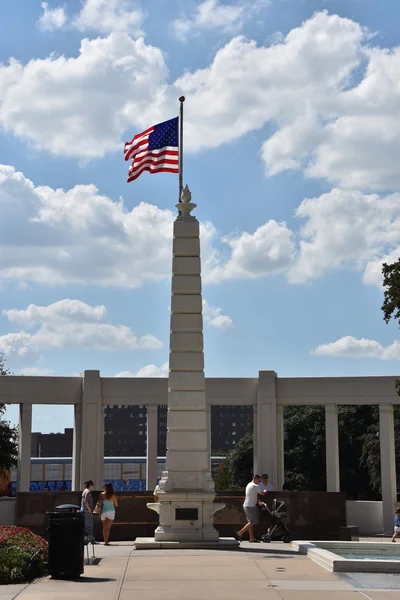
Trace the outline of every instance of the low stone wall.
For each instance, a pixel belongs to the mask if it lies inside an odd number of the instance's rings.
[[[307,492],[275,492],[267,495],[267,502],[270,506],[274,498],[283,500],[287,507],[287,517],[285,522],[294,539],[334,540],[339,539],[340,527],[346,525],[345,493]],[[150,492],[117,492],[119,505],[112,531],[112,539],[117,540],[133,540],[137,537],[152,536],[157,525],[157,514],[147,508],[146,503],[154,501]],[[57,505],[70,504],[80,505],[81,492],[30,492],[28,493],[18,493],[16,499],[16,524],[30,528],[35,532],[46,537],[47,521],[46,513],[54,510]],[[226,503],[226,508],[215,514],[215,526],[222,537],[228,537],[245,523],[242,507],[244,497],[243,492],[218,492],[216,501]],[[263,533],[268,526],[268,514],[263,512],[258,534]],[[94,517],[96,539],[102,540],[100,518]],[[99,492],[93,492],[94,501],[98,499]]]
[[[361,535],[381,535],[383,531],[383,507],[381,501],[346,501],[347,517],[347,525],[357,525]]]
[[[5,525],[9,526],[11,525],[15,525],[15,498],[0,497],[0,525]]]

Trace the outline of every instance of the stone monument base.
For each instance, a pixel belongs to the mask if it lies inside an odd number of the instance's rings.
[[[238,541],[233,538],[220,538],[214,541],[157,541],[153,538],[148,538],[145,537],[141,538],[136,538],[135,545],[136,550],[157,549],[211,549],[230,550],[239,548],[240,544]]]
[[[158,513],[160,523],[154,534],[154,541],[160,543],[169,542],[198,543],[208,542],[213,543],[218,541],[219,535],[214,526],[214,514],[225,507],[226,503],[214,503],[215,492],[198,490],[194,491],[176,491],[170,492],[159,492],[160,503],[147,503],[148,508]]]

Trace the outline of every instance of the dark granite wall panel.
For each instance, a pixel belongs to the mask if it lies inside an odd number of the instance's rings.
[[[285,521],[294,539],[332,540],[339,539],[340,527],[346,525],[345,493],[309,492],[275,492],[268,495],[267,502],[270,506],[274,498],[283,500],[287,507],[287,517]],[[150,492],[119,492],[118,497],[119,505],[112,531],[112,540],[132,540],[139,536],[152,536],[157,524],[157,514],[147,508],[146,503],[154,501]],[[16,525],[28,527],[46,538],[47,520],[46,513],[54,510],[58,504],[80,504],[81,492],[30,492],[17,494],[16,505]],[[222,537],[231,536],[233,531],[239,529],[245,521],[242,508],[243,500],[243,492],[219,492],[216,501],[226,503],[226,508],[215,514],[215,525]],[[268,513],[262,513],[259,534],[268,528]],[[96,539],[102,540],[100,519],[94,516]],[[100,492],[93,492],[93,496],[96,500]]]

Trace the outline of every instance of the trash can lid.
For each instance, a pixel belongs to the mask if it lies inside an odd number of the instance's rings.
[[[65,510],[80,510],[80,506],[71,504],[64,504],[62,505],[56,506],[56,509]]]

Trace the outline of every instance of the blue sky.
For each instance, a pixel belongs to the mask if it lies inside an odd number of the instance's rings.
[[[48,1],[16,0],[1,4],[0,35],[0,287],[1,291],[0,348],[14,374],[74,375],[85,369],[100,369],[102,376],[163,376],[167,371],[172,223],[177,199],[177,176],[170,174],[144,175],[127,186],[122,144],[143,129],[177,114],[179,94],[186,94],[184,181],[190,186],[202,226],[203,286],[206,376],[257,376],[258,370],[273,369],[281,376],[397,375],[400,357],[397,326],[382,321],[381,263],[400,256],[400,180],[398,161],[400,146],[400,92],[399,7],[396,0],[246,0],[88,0]],[[73,424],[71,410],[37,406],[34,410],[34,430],[58,431]],[[9,408],[10,419],[15,422],[17,411]]]

